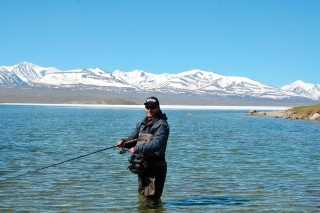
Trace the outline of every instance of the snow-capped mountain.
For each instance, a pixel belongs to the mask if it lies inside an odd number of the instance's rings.
[[[245,77],[227,76],[220,75],[215,73],[201,70],[193,70],[184,72],[177,74],[165,74],[157,75],[144,72],[140,70],[126,73],[119,71],[115,71],[112,75],[119,79],[120,79],[134,86],[143,90],[149,90],[156,89],[157,91],[179,93],[191,92],[201,94],[205,93],[208,94],[212,94],[220,96],[240,96],[242,97],[249,96],[261,98],[265,98],[280,99],[294,97],[298,97],[300,96],[290,91],[286,91],[276,88],[267,85],[250,79]]]
[[[154,74],[146,72],[142,70],[136,70],[129,72],[124,72],[120,70],[116,70],[113,72],[108,72],[98,68],[81,69],[62,71],[52,67],[46,68],[27,62],[24,62],[17,65],[0,67],[0,85],[9,85],[39,86],[46,87],[50,86],[59,87],[83,87],[90,88],[127,91],[148,92],[155,91],[165,93],[185,94],[186,93],[213,95],[223,97],[233,97],[274,99],[273,100],[306,98],[314,100],[319,99],[320,95],[319,84],[312,89],[312,85],[299,83],[299,89],[291,89],[294,87],[285,86],[279,89],[245,77],[229,76],[222,75],[212,72],[200,70],[192,70],[175,74]],[[303,94],[299,91],[305,91]]]
[[[122,88],[124,87],[129,88],[133,88],[133,86],[127,84],[113,77],[112,77],[111,73],[107,73],[100,69],[81,69],[79,70],[70,70],[72,71],[50,73],[46,75],[42,78],[33,83],[35,84],[50,85],[63,86],[67,86],[69,87],[77,85],[97,86],[102,87],[115,87]]]
[[[320,84],[316,84],[306,83],[300,80],[298,80],[288,85],[281,87],[281,89],[294,92],[304,97],[315,100],[320,100]]]
[[[34,64],[26,62],[24,62],[17,65],[11,66],[1,66],[0,69],[0,84],[8,85],[12,84],[13,85],[30,85],[38,81],[46,75],[53,72],[58,72],[60,71],[55,68],[51,67],[47,68],[44,68]]]
[[[5,67],[0,67],[0,85],[27,85],[23,80],[18,77],[16,73],[10,71]]]

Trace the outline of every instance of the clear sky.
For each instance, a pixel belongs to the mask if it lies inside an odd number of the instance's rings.
[[[320,84],[320,0],[162,0],[158,1],[146,0],[0,0],[0,28],[1,32],[0,43],[0,66],[11,66],[26,61],[45,67],[55,67],[61,70],[97,67],[110,72],[119,69],[126,72],[138,69],[157,74],[164,73],[177,73],[194,69],[199,69],[213,72],[224,75],[247,77],[279,88],[296,80],[302,80],[308,83]]]

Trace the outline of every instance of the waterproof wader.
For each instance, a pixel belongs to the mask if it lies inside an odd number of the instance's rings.
[[[164,160],[159,164],[161,165],[148,169],[148,171],[144,173],[138,174],[138,178],[139,186],[138,191],[140,195],[143,195],[149,198],[154,199],[158,199],[161,197],[163,190],[166,177],[167,169],[167,164],[165,160]]]
[[[161,197],[163,190],[166,177],[167,169],[167,164],[164,157],[164,154],[161,149],[160,151],[154,153],[150,155],[145,156],[146,161],[147,163],[147,167],[145,171],[139,174],[138,175],[138,180],[139,184],[138,191],[140,195],[143,195],[149,198],[153,199],[157,199]],[[139,133],[139,135],[137,145],[147,143],[151,141],[153,137],[153,134]]]

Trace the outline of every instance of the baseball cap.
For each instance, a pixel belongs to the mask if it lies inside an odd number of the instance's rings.
[[[148,98],[147,98],[145,103],[143,104],[145,105],[149,104],[157,106],[161,105],[160,104],[157,98],[153,96],[152,96]]]

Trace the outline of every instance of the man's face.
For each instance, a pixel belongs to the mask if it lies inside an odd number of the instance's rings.
[[[147,117],[149,118],[153,117],[159,112],[160,108],[157,106],[153,105],[146,104],[148,105],[145,105],[146,113]]]

